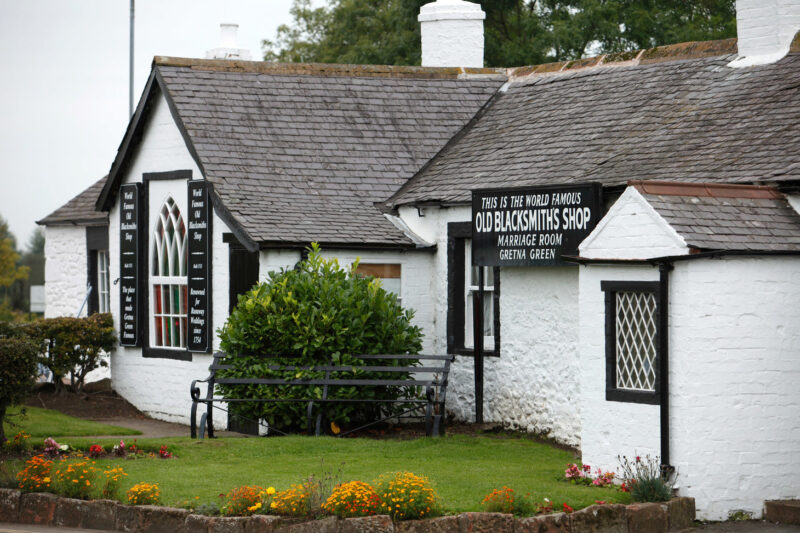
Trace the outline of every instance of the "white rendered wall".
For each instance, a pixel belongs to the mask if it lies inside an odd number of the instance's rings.
[[[267,281],[269,272],[278,272],[284,268],[293,268],[296,263],[300,260],[301,256],[300,252],[295,250],[287,250],[274,249],[270,250],[261,250],[259,256],[259,281]]]
[[[633,187],[628,187],[590,234],[579,246],[580,256],[585,258],[624,259],[644,259],[654,257],[663,257],[689,254],[689,249],[684,240],[649,204],[641,194]]]
[[[800,29],[800,0],[737,0],[736,5],[737,14],[738,54],[741,57],[730,66],[739,67],[770,63],[778,60],[787,54],[793,38]]]
[[[87,284],[87,255],[86,228],[82,226],[45,226],[45,296],[46,302],[45,317],[76,316],[86,296]],[[88,304],[84,308],[81,316],[86,316]]]
[[[483,22],[485,15],[478,4],[461,0],[440,0],[422,5],[418,19],[420,23],[422,55],[421,63],[423,67],[456,67],[483,68],[484,36]]]
[[[577,267],[553,267],[549,268],[502,268],[501,273],[500,319],[501,325],[500,358],[487,357],[485,361],[484,382],[484,421],[543,434],[567,444],[576,445],[580,438],[579,393],[577,348],[578,314],[578,280]],[[416,208],[400,208],[400,216],[410,229],[425,239],[438,244],[430,275],[432,285],[433,351],[447,353],[447,223],[470,221],[471,207],[422,208],[422,218]],[[457,356],[451,372],[447,401],[447,410],[459,420],[474,421],[474,361],[472,357]]]
[[[192,362],[143,357],[141,348],[118,347],[112,355],[111,366],[113,385],[116,391],[140,410],[155,418],[175,422],[188,423],[191,404],[189,389],[192,380],[206,378],[211,358],[209,354],[193,354]],[[141,144],[124,179],[124,183],[141,182],[143,173],[190,169],[195,180],[203,176],[189,153],[165,102],[162,98],[157,101],[150,120],[145,129]],[[222,234],[230,231],[221,219],[215,214],[213,222],[212,315],[211,331],[216,332],[227,316],[228,288],[228,246],[222,242]],[[109,214],[110,277],[113,281],[119,277],[119,208],[116,200]],[[119,326],[119,285],[112,285],[111,305],[115,323]],[[173,185],[176,197],[186,198],[187,190],[185,182],[176,181]],[[226,420],[223,412],[217,411],[215,415],[215,426],[224,427]],[[145,227],[148,240],[153,230]],[[151,200],[160,203],[163,199],[159,197]],[[214,347],[219,346],[215,333]]]

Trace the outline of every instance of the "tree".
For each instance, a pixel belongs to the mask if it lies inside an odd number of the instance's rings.
[[[16,246],[16,240],[10,231],[7,222],[0,216],[0,319],[5,320],[10,320],[13,316],[12,308],[17,307],[10,297],[16,292],[12,292],[12,287],[28,278],[29,268],[25,266],[20,266],[20,255],[17,251]]]
[[[35,344],[26,339],[7,336],[0,336],[0,447],[6,441],[3,425],[6,415],[7,408],[21,402],[33,387],[36,374],[37,351]]]
[[[639,49],[685,41],[718,39],[735,36],[735,0],[610,0],[479,0],[485,14],[485,64],[490,67],[517,66],[581,58],[590,55]],[[430,0],[329,0],[329,7],[311,8],[311,0],[294,0],[292,9],[293,25],[280,25],[275,40],[263,40],[265,61],[284,61],[418,65],[421,57],[418,17],[420,7]]]

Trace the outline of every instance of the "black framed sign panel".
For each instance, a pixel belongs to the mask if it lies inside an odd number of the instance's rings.
[[[138,183],[124,185],[120,187],[120,301],[120,346],[141,346],[140,318],[142,297],[139,290],[141,273],[140,266],[142,255],[140,235],[142,186]]]
[[[193,180],[188,182],[188,270],[188,319],[189,329],[187,343],[187,349],[192,352],[208,352],[211,348],[211,258],[212,216],[208,191],[208,182],[203,180]]]
[[[594,228],[602,215],[601,189],[599,184],[576,186],[540,187],[493,189],[472,191],[472,264],[478,266],[560,266],[568,264],[560,256],[567,255],[577,255],[578,246]]]

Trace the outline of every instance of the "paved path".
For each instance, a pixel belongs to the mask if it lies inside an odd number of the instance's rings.
[[[102,435],[83,437],[79,437],[88,439],[99,438],[119,438],[126,441],[138,438],[190,437],[190,429],[188,425],[173,423],[147,418],[140,418],[120,417],[118,418],[91,418],[92,421],[104,424],[123,427],[137,430],[143,433],[140,435]],[[237,432],[222,431],[216,430],[215,435],[223,437],[248,437]]]
[[[53,532],[68,533],[100,533],[108,530],[95,530],[66,528],[60,528],[41,526],[36,525],[18,524],[0,523],[0,533],[49,533]]]
[[[790,525],[782,525],[761,521],[738,521],[736,522],[721,522],[705,524],[685,530],[681,533],[779,533],[800,533],[800,526]]]

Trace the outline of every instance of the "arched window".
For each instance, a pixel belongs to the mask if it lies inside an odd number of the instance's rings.
[[[169,348],[186,348],[187,329],[187,256],[186,227],[178,206],[170,196],[164,203],[159,213],[154,230],[151,253],[151,272],[150,279],[152,299],[153,320],[150,338],[151,346]]]

